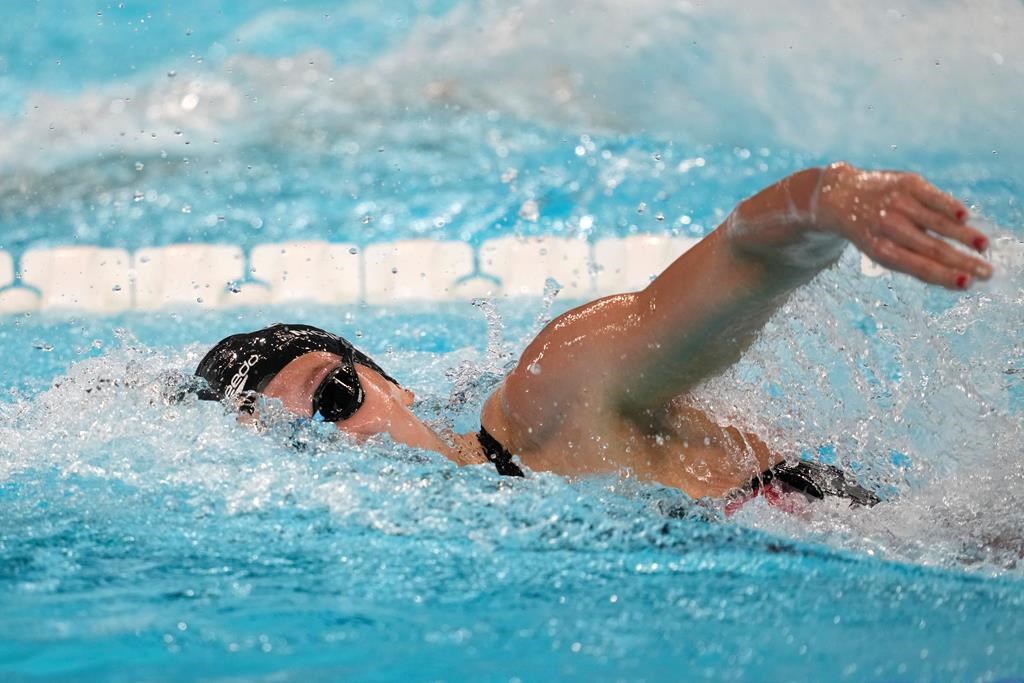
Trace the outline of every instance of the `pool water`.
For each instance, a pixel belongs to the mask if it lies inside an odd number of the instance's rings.
[[[0,674],[4,680],[748,680],[998,681],[1024,678],[1024,465],[1021,456],[1024,356],[1019,338],[1024,309],[1019,116],[1024,6],[1007,0],[952,7],[921,2],[874,14],[793,1],[786,10],[654,1],[633,3],[353,2],[10,4],[0,36],[0,110],[9,130],[0,144],[0,248],[16,256],[30,248],[74,244],[136,248],[191,242],[252,246],[300,238],[370,244],[413,238],[460,240],[475,246],[497,236],[623,237],[634,234],[705,235],[743,197],[793,170],[842,156],[863,165],[910,167],[966,200],[992,236],[996,279],[961,296],[929,289],[900,276],[865,277],[853,252],[791,299],[739,365],[700,388],[698,399],[713,413],[754,429],[782,452],[839,462],[887,499],[868,511],[825,502],[799,520],[755,502],[728,519],[717,505],[625,477],[571,481],[539,472],[515,481],[376,438],[358,446],[325,425],[298,424],[280,414],[258,435],[215,404],[168,400],[211,343],[228,334],[282,320],[307,322],[344,333],[418,394],[417,411],[440,428],[474,429],[482,400],[543,320],[575,303],[564,296],[421,304],[260,306],[99,314],[39,312],[0,316]]]

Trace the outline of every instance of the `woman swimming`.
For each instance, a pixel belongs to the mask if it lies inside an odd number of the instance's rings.
[[[690,496],[734,499],[759,491],[771,499],[794,487],[812,497],[839,495],[868,506],[878,499],[835,469],[811,463],[788,464],[755,435],[716,422],[686,399],[695,386],[733,365],[790,293],[836,261],[848,242],[883,266],[952,290],[964,290],[975,280],[988,280],[993,270],[985,260],[953,246],[953,241],[984,253],[989,243],[982,233],[966,224],[967,209],[914,173],[862,171],[844,163],[796,172],[740,203],[722,225],[674,262],[642,291],[601,298],[566,312],[547,325],[527,347],[515,368],[483,405],[480,433],[441,438],[410,411],[413,395],[342,338],[308,326],[282,325],[224,339],[207,354],[195,372],[208,382],[202,398],[231,399],[251,413],[255,393],[279,399],[287,410],[305,417],[318,416],[357,438],[385,432],[400,443],[440,452],[458,464],[493,462],[501,474],[522,474],[512,454],[526,467],[570,476],[627,470],[637,477],[680,488]]]

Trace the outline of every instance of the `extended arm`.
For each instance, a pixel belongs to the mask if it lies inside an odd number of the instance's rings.
[[[592,405],[597,413],[608,410],[642,423],[671,400],[733,364],[789,293],[835,261],[849,241],[880,264],[949,289],[965,289],[974,278],[988,279],[992,270],[986,262],[952,247],[947,238],[981,251],[988,245],[983,234],[964,224],[967,209],[916,175],[885,172],[863,172],[841,163],[822,169],[808,169],[792,175],[739,204],[723,225],[678,259],[641,292],[610,297],[586,304],[557,318],[528,346],[518,365],[484,410],[502,413],[506,437],[520,449],[542,443],[576,404]]]

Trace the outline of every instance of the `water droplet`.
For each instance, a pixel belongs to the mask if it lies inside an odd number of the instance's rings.
[[[659,153],[654,153],[653,158],[656,161],[661,161],[662,159],[662,155]]]
[[[347,251],[351,254],[354,255],[358,254],[358,250],[356,247],[352,247]]]
[[[120,284],[117,284],[113,285],[112,290],[114,292],[118,292],[122,291],[122,287]]]
[[[166,75],[170,78],[174,78],[177,74],[175,70],[169,70]]]
[[[536,222],[539,217],[539,205],[535,200],[529,199],[522,204],[518,212],[518,216],[523,219],[532,222]]]
[[[361,221],[364,225],[373,222],[374,218],[372,215],[368,214],[362,217]]]
[[[227,284],[227,290],[232,293],[236,294],[241,292],[241,288],[240,284],[236,281],[228,281]]]
[[[41,341],[33,342],[33,348],[45,352],[50,352],[54,350],[54,346],[46,342]]]
[[[645,202],[640,202],[638,205],[636,210],[638,214],[642,214],[646,211],[647,206]]]
[[[529,365],[528,368],[529,372],[533,375],[540,375],[542,371],[540,365],[535,362]]]
[[[136,202],[140,202],[144,199],[144,195],[145,194],[140,191],[135,191],[133,196],[133,200]]]
[[[398,268],[396,267],[392,267],[391,269],[391,273],[393,274],[397,274],[398,270]]]
[[[660,221],[664,221],[665,217],[663,213],[662,212],[658,212],[655,216],[656,220]]]
[[[185,205],[181,208],[181,212],[187,214],[191,213],[192,209],[190,205]]]
[[[141,162],[136,162],[134,166],[136,171],[140,172],[144,169],[145,165]]]

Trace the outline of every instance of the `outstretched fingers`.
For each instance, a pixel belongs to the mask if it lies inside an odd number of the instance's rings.
[[[922,281],[955,290],[963,290],[971,283],[971,276],[962,270],[950,267],[940,262],[922,255],[905,247],[890,239],[883,237],[874,240],[871,247],[863,250],[874,260],[881,265],[891,269],[906,273]]]
[[[947,211],[940,210],[925,202],[915,195],[903,195],[892,201],[892,208],[907,215],[923,230],[928,230],[961,243],[980,252],[984,251],[988,245],[988,239],[983,233],[976,229],[950,217]],[[948,199],[958,205],[959,203],[933,187],[929,186],[934,191],[933,195]]]
[[[947,242],[930,234],[923,229],[919,221],[914,221],[898,211],[890,211],[879,220],[883,235],[898,245],[928,260],[964,275],[968,275],[981,279],[988,279],[992,273],[992,267],[983,260],[957,249]]]

